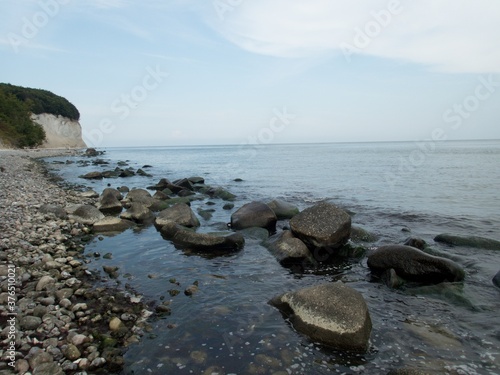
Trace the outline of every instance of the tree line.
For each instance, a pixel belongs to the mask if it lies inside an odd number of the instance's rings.
[[[4,143],[9,144],[15,147],[35,147],[41,144],[45,139],[45,132],[42,126],[36,123],[31,120],[31,114],[49,113],[57,116],[60,115],[78,121],[80,116],[79,112],[75,106],[66,99],[46,90],[21,87],[4,83],[0,83],[0,138]]]

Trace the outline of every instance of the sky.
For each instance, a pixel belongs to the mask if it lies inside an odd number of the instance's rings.
[[[79,109],[84,141],[94,147],[342,142],[500,139],[500,2],[496,0],[308,0],[149,0],[0,0],[0,82],[45,89],[66,98]]]

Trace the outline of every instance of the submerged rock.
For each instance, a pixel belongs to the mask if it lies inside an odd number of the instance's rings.
[[[267,247],[276,258],[282,265],[294,264],[310,257],[311,257],[311,253],[305,244],[299,239],[293,236],[290,230],[286,230],[269,238],[266,242]]]
[[[387,270],[394,269],[397,275],[407,280],[428,284],[439,283],[445,281],[460,281],[464,279],[465,273],[461,266],[449,259],[430,255],[418,249],[404,245],[386,245],[380,247],[368,256],[368,266],[373,273],[379,275],[383,274]]]
[[[181,225],[185,227],[196,227],[200,226],[200,222],[192,210],[187,204],[183,203],[178,203],[174,205],[161,211],[155,219],[155,225],[158,227],[162,227],[167,224],[172,222]]]
[[[476,248],[492,250],[500,250],[500,241],[495,240],[487,238],[475,236],[460,236],[448,234],[440,234],[434,238],[434,241],[444,243],[449,245]]]
[[[337,249],[346,243],[349,238],[351,229],[351,219],[348,213],[336,206],[326,202],[322,202],[301,212],[290,220],[290,227],[294,235],[305,243],[309,248],[324,248]]]
[[[236,230],[254,227],[259,227],[267,229],[271,232],[274,232],[276,228],[277,217],[271,208],[262,202],[251,202],[243,206],[231,215],[231,227]]]
[[[286,219],[290,219],[294,216],[299,213],[299,209],[294,205],[289,203],[282,200],[276,199],[266,204],[274,211],[279,221],[280,220]]]
[[[364,351],[368,349],[372,325],[370,315],[365,301],[362,294],[342,283],[338,282],[318,285],[283,294],[272,299],[269,303],[276,307],[286,315],[290,317],[290,321],[297,330],[307,335],[312,339],[341,350]]]
[[[220,251],[231,252],[239,250],[243,247],[245,242],[243,236],[238,233],[234,233],[227,236],[217,235],[206,233],[198,233],[188,230],[181,226],[172,222],[170,222],[161,228],[160,231],[163,237],[173,242],[177,246],[183,248],[188,248],[194,250],[207,252]]]

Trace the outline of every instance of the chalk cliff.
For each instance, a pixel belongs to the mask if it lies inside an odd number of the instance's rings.
[[[39,124],[44,128],[46,135],[46,139],[40,148],[83,148],[87,147],[82,138],[82,129],[79,122],[62,116],[57,116],[47,113],[40,114],[32,114],[31,117],[33,121]]]

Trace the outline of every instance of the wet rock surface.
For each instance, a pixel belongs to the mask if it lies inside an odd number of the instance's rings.
[[[270,304],[278,308],[286,315],[297,330],[307,335],[313,339],[339,349],[364,352],[368,349],[372,325],[367,305],[360,293],[342,283],[338,282],[304,288],[294,292],[289,292],[271,299]]]
[[[378,248],[372,253],[368,257],[367,263],[372,272],[380,275],[387,271],[394,270],[397,275],[405,279],[422,283],[427,284],[439,283],[445,281],[460,281],[464,279],[465,273],[462,267],[450,259],[430,255],[414,247],[403,245],[386,245]]]

